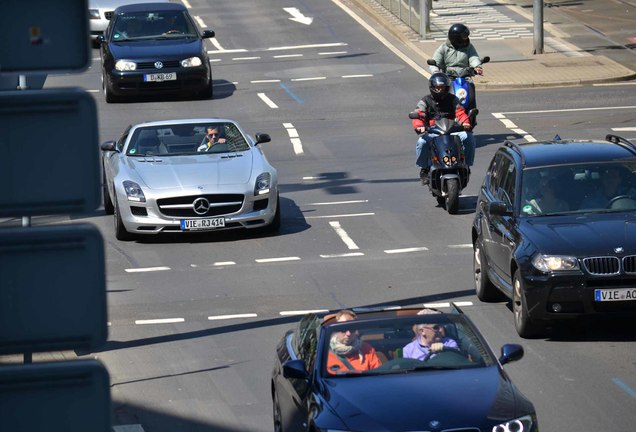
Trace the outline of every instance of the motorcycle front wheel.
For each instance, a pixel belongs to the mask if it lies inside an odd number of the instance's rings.
[[[459,207],[459,183],[457,178],[447,180],[446,208],[449,214],[457,214]]]

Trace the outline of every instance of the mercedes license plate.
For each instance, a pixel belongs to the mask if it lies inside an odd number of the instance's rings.
[[[595,301],[636,301],[636,288],[617,288],[615,289],[595,289]]]
[[[144,81],[149,82],[159,82],[176,80],[177,78],[177,74],[175,73],[158,73],[154,74],[145,74],[144,77]]]
[[[188,219],[180,221],[181,230],[185,231],[192,230],[208,230],[223,227],[225,226],[225,219],[222,217],[218,218],[198,219]]]

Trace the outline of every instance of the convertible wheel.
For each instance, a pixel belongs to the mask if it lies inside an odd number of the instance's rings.
[[[103,203],[106,214],[112,215],[114,212],[114,207],[113,203],[109,194],[108,185],[107,183],[105,174],[103,174]]]
[[[273,399],[273,416],[274,428],[274,432],[283,432],[282,419],[281,411],[276,392],[274,392]]]
[[[132,234],[127,231],[125,227],[121,218],[120,211],[118,203],[115,198],[114,209],[114,216],[115,236],[118,240],[123,241],[129,241],[134,238]]]
[[[541,336],[543,332],[544,328],[543,324],[531,318],[529,314],[525,296],[523,292],[523,288],[521,278],[518,269],[513,276],[513,298],[512,303],[515,326],[518,334],[524,338],[529,338]]]
[[[486,264],[485,262],[484,255],[481,243],[479,239],[477,239],[474,244],[473,263],[473,268],[476,296],[482,301],[487,302],[500,301],[503,297],[502,293],[495,287],[488,277]]]

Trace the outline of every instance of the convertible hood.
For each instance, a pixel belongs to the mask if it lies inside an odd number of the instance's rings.
[[[618,247],[624,248],[626,254],[636,254],[636,215],[632,212],[628,213],[620,212],[614,213],[575,215],[564,219],[563,216],[555,217],[541,217],[529,218],[521,224],[521,228],[528,239],[534,243],[542,253],[577,255],[581,253],[588,255],[600,255],[615,254],[614,249]]]
[[[176,156],[149,158],[128,158],[127,162],[130,169],[135,171],[142,182],[149,188],[154,190],[179,188],[184,189],[201,186],[210,186],[244,184],[250,180],[252,168],[252,155],[248,152],[234,153],[232,157],[217,155]]]
[[[396,430],[395,425],[399,424],[400,430],[419,431],[475,427],[479,428],[488,423],[484,418],[488,417],[495,421],[508,420],[528,412],[518,413],[518,394],[513,385],[502,377],[496,367],[447,371],[429,371],[381,376],[342,378],[328,380],[326,387],[327,402],[339,415],[349,430],[361,431],[370,430]],[[432,422],[441,422],[437,427],[432,426]]]
[[[182,39],[170,40],[145,40],[121,42],[111,42],[110,48],[115,59],[142,60],[146,58],[154,60],[158,59],[167,60],[178,60],[201,55],[201,41],[195,38],[186,40]]]

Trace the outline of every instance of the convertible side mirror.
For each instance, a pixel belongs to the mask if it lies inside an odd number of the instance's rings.
[[[522,346],[517,344],[504,344],[501,349],[501,357],[498,359],[501,365],[515,361],[520,360],[524,354],[524,350]]]
[[[308,379],[310,377],[309,373],[306,369],[305,362],[302,360],[289,360],[283,364],[283,375],[285,378]]]

